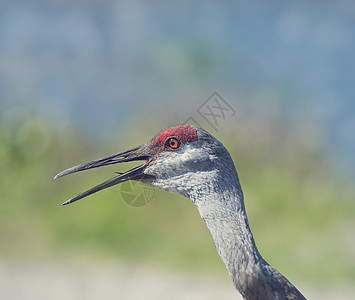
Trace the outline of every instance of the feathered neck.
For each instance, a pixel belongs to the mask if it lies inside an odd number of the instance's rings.
[[[188,198],[195,204],[201,216],[211,233],[218,253],[225,264],[228,270],[235,287],[242,295],[246,300],[281,299],[305,299],[297,289],[280,273],[269,265],[261,256],[255,244],[254,239],[249,226],[244,204],[243,194],[236,171],[222,174],[217,172],[206,174],[201,173],[194,175],[202,177],[199,180],[200,184],[196,185],[191,184],[191,188],[187,194]]]

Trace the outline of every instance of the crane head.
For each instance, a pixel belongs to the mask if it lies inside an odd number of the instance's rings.
[[[55,179],[69,174],[98,167],[110,165],[123,162],[136,161],[143,161],[143,163],[132,169],[110,179],[78,195],[63,203],[63,205],[69,204],[92,194],[98,191],[129,180],[136,180],[161,189],[187,196],[189,189],[196,185],[200,184],[201,179],[208,174],[210,176],[217,173],[221,164],[221,159],[226,158],[231,160],[226,164],[234,166],[228,152],[220,142],[203,129],[189,125],[180,125],[168,128],[156,135],[147,143],[126,151],[70,168],[56,175]]]

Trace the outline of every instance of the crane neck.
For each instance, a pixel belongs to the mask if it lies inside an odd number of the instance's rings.
[[[249,225],[244,205],[243,194],[239,184],[227,187],[224,181],[216,182],[212,181],[202,187],[200,186],[189,195],[191,200],[196,206],[201,216],[211,233],[218,253],[225,264],[236,288],[241,292],[246,289],[243,275],[246,271],[254,273],[259,271],[260,265],[264,262],[256,247]],[[209,186],[207,192],[204,187]]]
[[[297,289],[280,273],[266,262],[259,253],[249,226],[245,208],[243,194],[236,171],[222,174],[218,172],[204,176],[204,183],[197,185],[189,191],[188,196],[196,206],[201,216],[211,233],[218,253],[225,264],[228,270],[235,287],[242,295],[246,299],[250,300],[277,299],[305,299]],[[286,287],[294,298],[288,298],[285,288]]]

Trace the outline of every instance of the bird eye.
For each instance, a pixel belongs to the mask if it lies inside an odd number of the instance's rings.
[[[180,141],[176,138],[169,138],[166,143],[166,145],[173,149],[177,149],[180,145]]]

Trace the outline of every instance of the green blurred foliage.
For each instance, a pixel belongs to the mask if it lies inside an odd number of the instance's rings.
[[[134,165],[114,166],[69,176],[56,181],[51,180],[54,175],[65,168],[134,146],[145,142],[151,133],[144,124],[140,124],[143,129],[138,133],[128,131],[131,135],[123,136],[119,147],[115,141],[100,145],[72,129],[68,130],[59,129],[51,121],[36,117],[8,121],[0,114],[0,255],[24,259],[40,259],[47,256],[59,258],[65,256],[92,256],[98,260],[110,257],[123,259],[135,263],[157,264],[184,269],[196,269],[225,274],[225,269],[215,250],[212,238],[192,203],[186,198],[156,190],[152,202],[141,208],[132,208],[121,199],[118,186],[108,189],[72,205],[61,207],[61,203],[77,193],[105,180],[116,171],[122,171]],[[355,277],[355,241],[353,235],[355,205],[354,201],[355,189],[343,179],[337,178],[319,146],[276,124],[265,127],[260,132],[249,130],[247,135],[240,125],[233,125],[219,137],[230,151],[236,163],[245,196],[245,201],[251,227],[260,251],[266,260],[284,273],[287,277],[315,282],[353,281]]]

